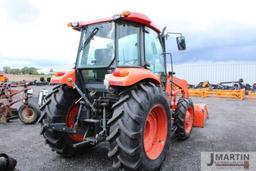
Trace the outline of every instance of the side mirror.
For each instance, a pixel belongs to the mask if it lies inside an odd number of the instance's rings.
[[[185,37],[183,36],[178,36],[180,37],[176,37],[177,47],[178,45],[178,50],[186,50],[186,46]]]

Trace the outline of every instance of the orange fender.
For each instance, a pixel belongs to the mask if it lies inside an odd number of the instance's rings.
[[[109,85],[112,86],[130,86],[135,84],[138,83],[138,82],[146,79],[151,80],[155,83],[158,84],[160,84],[160,80],[158,76],[157,76],[149,70],[144,68],[116,68],[113,72],[108,78]]]
[[[205,125],[206,121],[208,117],[208,110],[206,104],[194,104],[194,121],[193,125],[194,127],[198,127],[203,128]]]
[[[72,70],[68,72],[56,72],[51,79],[51,83],[54,84],[65,84],[69,86],[70,87],[74,87],[74,83],[76,80],[75,74],[75,70]]]

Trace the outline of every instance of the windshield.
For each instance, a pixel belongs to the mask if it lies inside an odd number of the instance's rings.
[[[83,29],[81,35],[81,39],[78,54],[77,67],[82,68],[86,68],[105,67],[109,66],[114,58],[114,39],[115,31],[114,29],[115,27],[113,22],[108,22],[106,23],[102,23],[91,25],[88,26]]]

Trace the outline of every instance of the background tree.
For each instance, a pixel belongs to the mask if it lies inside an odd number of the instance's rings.
[[[3,70],[6,74],[26,74],[33,75],[37,75],[39,74],[37,70],[38,70],[37,68],[33,67],[24,67],[21,69],[17,68],[13,68],[6,66],[5,67],[4,65]]]
[[[4,65],[3,70],[6,74],[9,74],[11,70],[11,68],[7,66],[5,66]]]

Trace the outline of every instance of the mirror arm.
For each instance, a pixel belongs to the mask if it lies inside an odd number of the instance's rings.
[[[182,33],[176,32],[167,32],[166,34],[166,38],[169,36],[167,35],[174,34],[178,35],[183,36]]]
[[[178,46],[178,50],[186,50],[186,45],[184,35],[183,37],[182,33],[176,32],[167,32],[165,36],[166,36],[166,40],[167,39],[169,35],[178,35],[180,36],[176,37],[177,44]]]

